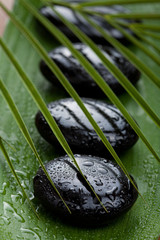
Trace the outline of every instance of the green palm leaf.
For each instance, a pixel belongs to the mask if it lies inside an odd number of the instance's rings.
[[[20,22],[16,20],[13,15],[9,13],[2,4],[3,9],[8,13],[13,21],[16,25],[32,43],[40,53],[50,64],[51,68],[70,94],[77,102],[85,114],[104,144],[108,149],[116,161],[130,180],[135,188],[137,189],[129,174],[114,150],[98,125],[85,107],[83,103],[79,97],[57,66],[52,62],[43,48],[34,37],[31,33],[26,30]],[[30,94],[41,111],[45,117],[56,137],[68,155],[76,165],[82,175],[83,175],[78,165],[68,144],[57,125],[54,119],[53,119],[45,105],[45,104],[38,91],[34,86],[17,61],[2,40],[0,40],[0,44],[16,68],[22,78],[23,82],[27,88]],[[159,161],[160,161],[159,157],[145,138],[141,132],[141,135],[144,142],[155,157]],[[44,167],[37,153],[31,144],[30,144],[38,159],[42,167],[48,178],[54,187],[54,185],[51,180]],[[100,201],[99,197],[94,191],[91,185],[87,182],[90,187],[99,201]],[[132,122],[136,125],[130,116]],[[28,136],[25,136],[27,140],[28,142]],[[107,211],[101,202],[100,202],[103,207]],[[58,195],[60,195],[57,190]]]
[[[71,43],[56,27],[52,27],[52,24],[51,24],[43,19],[38,13],[36,13],[35,9],[27,4],[22,0],[21,1],[25,7],[30,11],[40,20],[42,19],[42,23],[45,23],[45,26],[48,26],[48,29],[53,33],[55,37],[57,37],[59,41],[69,48],[73,54],[80,62],[85,69],[92,77],[96,82],[109,99],[119,108],[124,115],[127,120],[131,125],[138,135],[143,141],[158,161],[159,161],[159,158],[139,128],[130,115],[126,110],[119,100],[103,79],[85,58],[75,49],[74,48]],[[114,158],[121,167],[126,174],[127,174],[126,170],[125,169],[122,165],[120,161],[115,154],[108,144],[108,143],[102,134],[102,131],[99,129],[95,130],[111,153]],[[146,105],[141,97],[141,102],[144,107],[150,116],[154,119],[155,119],[155,121],[159,126],[159,118],[155,115],[153,113],[149,107],[149,106]],[[115,76],[119,79],[123,82],[123,74],[116,68],[112,71]],[[58,79],[62,81],[62,83],[65,82],[65,79],[61,80],[62,77]],[[109,67],[110,62],[105,59],[107,62]],[[81,107],[82,105],[83,104],[78,105]],[[92,45],[94,44],[90,43],[92,47]],[[78,98],[75,100],[78,101]],[[54,70],[52,67],[53,71],[54,73]],[[138,95],[137,98],[138,100]]]
[[[78,5],[79,8],[91,6],[100,6],[98,5],[106,6],[104,5],[108,6],[116,4],[121,4],[119,5],[125,4],[123,5],[134,4],[149,3],[157,3],[157,2],[159,3],[160,1],[158,0],[112,0],[108,1],[102,0],[100,1],[90,1],[79,4]]]
[[[3,143],[3,141],[1,137],[0,140],[0,148],[10,168],[17,182],[17,183],[20,187],[22,191],[23,195],[25,198],[26,199],[27,199],[30,206],[37,217],[38,219],[39,217],[36,211],[31,202],[31,201],[26,193],[26,192],[23,187],[16,172],[12,163],[9,157],[5,147]]]
[[[0,239],[58,239],[94,239],[123,239],[125,240],[132,239],[136,240],[141,239],[158,239],[160,231],[159,224],[160,184],[158,180],[160,172],[159,165],[144,146],[140,140],[133,148],[121,156],[121,158],[126,168],[135,178],[138,184],[140,192],[142,193],[148,204],[147,208],[140,198],[138,200],[134,206],[128,213],[102,229],[80,229],[63,224],[56,219],[51,217],[40,205],[33,200],[40,216],[40,221],[37,220],[33,212],[25,204],[14,179],[8,170],[4,157],[0,153],[0,161],[1,165],[0,172]],[[0,119],[0,135],[8,141],[13,144],[16,149],[14,153],[7,147],[8,155],[14,163],[15,169],[23,185],[26,192],[32,197],[33,188],[32,187],[32,179],[39,165],[31,151],[12,118],[5,103],[1,97],[0,112],[1,112]],[[8,60],[1,50],[0,55],[2,60],[1,63],[0,73],[5,81],[6,86],[12,94],[18,108],[34,141],[39,154],[45,162],[50,160],[57,155],[56,149],[51,148],[45,141],[39,139],[39,136],[34,127],[34,116],[37,111],[37,108],[25,89],[21,83],[19,76]],[[51,91],[49,83],[45,82],[38,69],[39,56],[15,28],[10,22],[3,40],[17,57],[26,73],[31,78],[46,102],[59,98],[65,97],[65,93],[61,90],[54,88]],[[119,97],[137,121],[159,156],[159,144],[160,134],[156,127],[150,120],[140,107],[135,104],[127,94]],[[159,89],[154,86],[144,75],[138,85],[140,92],[145,98],[156,114],[160,117],[159,106],[160,97],[159,94]],[[31,16],[19,4],[15,6],[14,12],[19,18],[38,38],[47,50],[57,45],[56,42],[45,39],[43,36],[37,33],[37,24]],[[137,54],[147,67],[147,64],[145,56],[137,49]],[[150,64],[153,71],[158,74],[159,68],[151,60]],[[158,12],[158,8],[151,4],[150,8]],[[31,2],[38,6],[40,2],[32,0]]]
[[[147,31],[140,29],[141,34],[148,36],[154,39],[160,40],[160,35]]]
[[[148,44],[148,46],[150,46],[154,49],[159,53],[160,53],[160,47],[156,45],[153,41],[150,40],[145,37],[144,36],[143,32],[142,34],[141,31],[139,31],[133,27],[132,28],[133,31],[137,36],[138,37],[142,40],[144,40],[142,41]]]
[[[70,211],[67,205],[56,188],[55,188],[54,184],[51,179],[45,168],[41,159],[36,149],[32,139],[24,122],[15,104],[8,91],[5,87],[4,83],[0,80],[0,89],[11,110],[14,117],[21,131],[29,145],[34,154],[38,160],[41,166],[47,177],[51,183],[55,190],[66,206],[69,212],[71,212]],[[27,195],[24,190],[22,185],[21,185],[17,175],[15,171],[7,153],[3,145],[2,140],[1,142],[1,147],[7,161],[18,183],[22,189],[23,193],[29,202],[31,206],[32,206]],[[43,101],[39,101],[41,106],[40,105],[42,113],[44,111],[42,106],[46,104],[43,103]],[[30,82],[31,87],[30,90],[32,87],[31,94],[34,92],[34,87]],[[2,40],[0,38],[0,43],[5,49],[5,46]],[[34,94],[38,99],[38,93],[34,93]],[[65,138],[64,140],[62,136],[61,138],[64,143],[65,146]],[[55,127],[53,122],[52,125],[56,130],[56,125]],[[23,71],[21,72],[25,77],[25,72],[24,74]],[[66,146],[66,153],[67,151],[68,150]],[[15,59],[15,64],[19,65],[17,64]],[[48,110],[48,114],[49,116],[49,112]],[[7,48],[6,51],[8,50]],[[8,53],[9,55],[9,50]],[[44,115],[45,117],[45,112]]]
[[[106,17],[106,18],[111,25],[117,29],[128,39],[140,49],[156,63],[160,66],[160,61],[158,57],[152,52],[148,49],[144,47],[146,46],[143,46],[143,44],[133,36],[132,36],[129,34],[128,34],[126,30],[125,30],[115,22],[113,22],[115,21],[107,18],[109,17]]]

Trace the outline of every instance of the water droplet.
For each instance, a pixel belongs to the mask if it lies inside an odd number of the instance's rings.
[[[0,215],[0,226],[7,225],[9,225],[11,222],[10,218]]]
[[[0,190],[0,194],[5,195],[6,193],[6,188],[9,184],[5,182],[2,184],[2,189]]]
[[[34,195],[33,192],[30,192],[29,199],[32,200],[34,199]]]
[[[20,199],[21,204],[22,202],[22,200],[23,196],[21,192],[17,193],[19,194],[12,194],[11,197],[13,203],[18,202]]]
[[[21,183],[22,187],[25,189],[29,189],[28,184],[23,180]]]
[[[103,168],[98,168],[98,170],[101,174],[105,174],[109,171],[107,169]]]
[[[25,221],[23,217],[18,214],[16,209],[13,208],[13,206],[10,206],[12,205],[6,202],[3,202],[3,207],[4,215],[5,217],[9,217],[9,219],[12,214],[12,218],[13,217],[19,222],[24,223]]]
[[[82,164],[85,166],[89,167],[94,165],[94,162],[88,161],[86,161]]]
[[[27,174],[24,172],[20,170],[15,170],[15,172],[16,172],[18,176],[27,177]]]
[[[17,160],[12,156],[10,156],[10,160],[14,162]]]
[[[101,179],[96,179],[95,182],[97,186],[103,186],[103,181],[102,183]]]
[[[26,234],[30,236],[30,239],[39,240],[41,240],[41,238],[38,233],[37,233],[32,229],[22,228],[20,229],[23,234]]]
[[[72,118],[70,116],[65,119],[66,120],[70,120]]]
[[[118,121],[120,119],[119,116],[113,116],[112,118],[113,120]]]
[[[106,192],[107,195],[113,194],[118,188],[117,186],[112,186],[114,187],[109,190],[109,188]]]

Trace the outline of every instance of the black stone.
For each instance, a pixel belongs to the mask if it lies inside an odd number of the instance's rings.
[[[86,34],[95,42],[99,44],[108,44],[108,43],[95,28],[94,28],[78,13],[66,7],[62,6],[54,6],[56,11],[58,12],[69,21],[75,25]],[[69,38],[74,42],[80,41],[79,40],[69,29],[68,29],[66,25],[64,25],[57,15],[53,12],[52,8],[48,6],[44,6],[40,9],[40,13],[56,26]],[[126,39],[123,34],[109,24],[106,20],[101,17],[94,15],[90,15],[91,20],[93,21],[100,26],[110,34],[110,35],[124,44],[128,44],[129,40]],[[88,9],[101,14],[110,14],[125,13],[129,13],[130,11],[125,8],[118,5],[113,5],[115,6],[107,6],[89,7]],[[138,21],[132,20],[120,19],[122,20],[126,23],[133,23]],[[125,28],[129,34],[133,34],[133,32],[127,28]],[[76,1],[77,3],[83,1]]]
[[[38,171],[34,179],[34,196],[39,199],[44,206],[47,207],[50,213],[56,214],[64,220],[70,220],[75,224],[86,226],[102,226],[113,219],[125,212],[133,205],[137,198],[138,194],[134,187],[117,164],[105,159],[97,157],[81,155],[75,155],[76,160],[87,180],[95,191],[108,212],[106,212],[82,176],[68,156],[60,157],[48,162],[45,166],[55,186],[70,209],[72,213],[71,216],[64,204],[55,191],[41,168]],[[134,179],[133,181],[136,185]]]
[[[74,100],[70,98],[67,98],[52,102],[47,106],[51,114],[57,123],[69,145],[74,153],[89,154],[100,156],[104,156],[109,155],[109,153],[89,122],[80,108]],[[125,120],[120,112],[117,108],[102,101],[95,100],[91,99],[87,99],[83,98],[83,102],[86,107],[99,126],[102,130],[114,149],[118,153],[122,152],[133,146],[138,139],[138,137],[129,124]],[[39,132],[47,141],[53,145],[57,145],[59,144],[42,114],[39,111],[36,116],[36,125]]]
[[[62,46],[55,49],[49,53],[49,57],[55,62],[62,71],[67,78],[78,93],[82,96],[88,97],[92,97],[96,98],[106,96],[88,73],[84,69],[78,61],[73,56],[69,50],[66,47]],[[124,89],[121,85],[116,79],[106,68],[101,61],[91,49],[85,44],[78,43],[74,44],[75,48],[81,52],[99,73],[109,85],[114,92],[118,95],[124,91]],[[105,47],[99,46],[102,51],[106,57],[108,59],[117,66],[130,81],[132,84],[136,84],[136,83],[140,77],[140,72],[127,60],[115,49],[110,47]],[[51,82],[56,86],[62,87],[59,81],[49,68],[45,62],[41,60],[40,65],[40,69],[43,75]]]

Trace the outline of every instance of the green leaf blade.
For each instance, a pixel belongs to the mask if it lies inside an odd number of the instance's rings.
[[[160,196],[160,184],[159,179],[160,175],[159,164],[156,162],[143,145],[140,140],[134,147],[121,156],[124,164],[127,169],[135,178],[140,191],[144,196],[150,208],[147,208],[139,197],[137,201],[130,211],[103,228],[87,229],[83,229],[65,224],[61,222],[55,217],[48,213],[36,201],[36,204],[41,220],[37,220],[32,212],[18,200],[13,203],[11,196],[15,196],[12,188],[6,187],[6,195],[0,194],[0,227],[0,238],[9,240],[22,239],[65,240],[77,240],[81,239],[90,240],[105,239],[124,240],[137,240],[141,239],[145,240],[157,240],[159,236],[159,226],[160,218],[159,214]],[[37,111],[36,107],[30,99],[28,99],[28,94],[23,90],[18,75],[0,49],[1,65],[0,72],[4,79],[7,86],[12,92],[13,96],[22,112],[28,126],[32,131],[32,135],[40,154],[46,162],[54,158],[57,154],[56,150],[51,148],[46,142],[41,139],[34,127],[34,122],[33,117]],[[10,22],[4,37],[4,39],[12,50],[38,88],[43,96],[46,102],[52,101],[59,98],[66,97],[65,93],[55,88],[52,89],[39,72],[38,67],[39,57],[18,32]],[[31,161],[32,154],[23,138],[17,131],[17,126],[15,126],[3,100],[0,95],[0,118],[1,122],[0,129],[0,134],[3,138],[12,140],[15,148],[20,148],[20,152],[16,151],[14,158],[19,159],[19,163],[15,161],[15,168],[23,170],[24,165],[28,174],[27,178],[23,177],[23,182],[29,186],[32,192],[32,179],[36,172],[39,164]],[[156,127],[140,109],[125,93],[120,98],[139,124],[152,144],[159,154],[160,136],[159,132]],[[160,117],[159,107],[160,97],[159,90],[152,85],[144,75],[138,84],[138,88],[150,105],[153,106]],[[37,27],[33,19],[20,5],[16,5],[14,11],[21,20],[25,26],[29,27],[37,35]],[[10,223],[2,219],[4,215],[3,201],[13,204],[19,215],[23,210],[22,216],[25,220],[24,224],[20,222],[14,217],[13,212],[6,212],[7,216],[11,219]],[[4,165],[3,157],[0,152],[0,190],[3,190],[3,183],[10,181],[14,188],[14,182]],[[39,35],[39,39],[45,44],[46,50],[56,46],[55,42],[51,43],[43,36]],[[153,64],[151,66],[153,71],[158,72],[158,67]],[[39,6],[39,1],[33,0],[29,1]],[[145,62],[140,52],[141,51],[137,51],[138,56],[142,57],[145,64],[151,64]],[[157,7],[154,7],[151,3],[150,9],[156,11]],[[17,188],[15,193],[19,194]],[[15,135],[19,140],[15,140]]]
[[[84,68],[92,77],[96,82],[102,90],[115,105],[120,110],[137,134],[142,140],[158,161],[160,161],[159,157],[145,137],[143,133],[141,131],[138,126],[132,118],[125,108],[121,103],[117,97],[99,74],[93,67],[86,59],[86,58],[79,53],[72,45],[68,38],[66,38],[64,34],[60,31],[53,25],[38,13],[36,11],[33,6],[29,5],[25,2],[22,0],[21,1],[25,8],[29,10],[38,19],[42,22],[55,37],[57,37],[60,42],[69,48],[73,55],[77,58]],[[110,145],[109,146],[108,141],[105,137],[105,146],[107,147],[111,154],[120,166],[122,167],[122,163],[121,162],[117,157]],[[103,133],[95,122],[94,120],[94,124],[96,124],[98,128],[94,130],[99,134],[100,131],[102,135],[99,135],[103,141],[104,138]],[[52,67],[50,68],[54,71],[55,65],[52,69]],[[51,61],[49,58],[47,62]],[[127,174],[126,170],[124,174]],[[77,97],[76,101],[78,101],[79,102]],[[60,77],[59,80],[61,80]],[[52,64],[53,66],[53,61]],[[93,122],[93,118],[92,121]]]

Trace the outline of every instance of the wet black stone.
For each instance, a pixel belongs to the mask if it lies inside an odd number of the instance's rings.
[[[136,200],[138,195],[136,190],[117,164],[105,159],[97,157],[81,155],[75,155],[76,160],[87,180],[99,197],[108,212],[107,214],[99,202],[76,167],[72,162],[68,156],[60,157],[48,162],[45,167],[57,189],[69,207],[72,213],[70,216],[67,209],[51,185],[41,168],[38,171],[34,179],[34,196],[39,199],[44,206],[47,207],[50,213],[56,214],[64,220],[65,219],[70,220],[76,224],[84,226],[101,226],[125,212],[133,205]]]
[[[92,97],[96,98],[106,96],[88,73],[84,69],[78,61],[73,56],[69,50],[65,46],[60,46],[49,53],[49,57],[55,62],[62,71],[67,78],[78,93],[82,96],[88,97]],[[101,61],[91,49],[87,45],[80,43],[76,43],[78,44],[74,44],[75,48],[81,52],[99,73],[109,85],[113,91],[117,94],[123,93],[124,89],[111,73],[108,71]],[[127,60],[115,49],[110,47],[105,47],[99,46],[102,50],[107,59],[108,59],[117,66],[130,81],[132,84],[136,84],[136,83],[140,77],[140,72]],[[41,60],[40,65],[40,69],[43,75],[51,82],[56,86],[62,87],[59,81],[49,68],[45,62]]]
[[[69,145],[74,153],[89,154],[100,156],[104,156],[109,155],[109,153],[89,122],[82,111],[74,100],[70,98],[67,98],[52,102],[47,106],[51,114],[57,123]],[[102,130],[114,149],[118,153],[122,152],[133,146],[138,139],[137,135],[123,117],[117,108],[102,101],[95,100],[91,99],[87,99],[83,98],[83,102],[86,107],[99,126]],[[55,146],[59,144],[42,114],[38,111],[35,122],[38,130],[41,135],[50,143]]]
[[[66,7],[62,6],[55,6],[56,11],[58,12],[64,17],[68,20],[75,25],[86,34],[95,42],[99,44],[109,44],[101,35],[98,31],[94,28],[78,13]],[[51,8],[47,6],[43,6],[40,10],[40,13],[56,26],[69,38],[74,42],[80,41],[75,36],[61,21],[57,15],[53,12],[52,8]],[[104,19],[98,16],[94,15],[90,15],[91,20],[93,21],[100,26],[105,30],[113,37],[120,41],[120,42],[124,44],[128,44],[129,42],[118,30],[113,27]],[[118,5],[114,5],[116,6],[107,6],[89,7],[88,9],[101,14],[111,14],[122,13],[126,13],[131,12],[125,8]],[[124,22],[129,23],[133,23],[138,21],[133,20],[129,20],[123,19]],[[133,34],[133,32],[125,27],[128,33]],[[81,1],[75,1],[78,2],[83,2]]]

